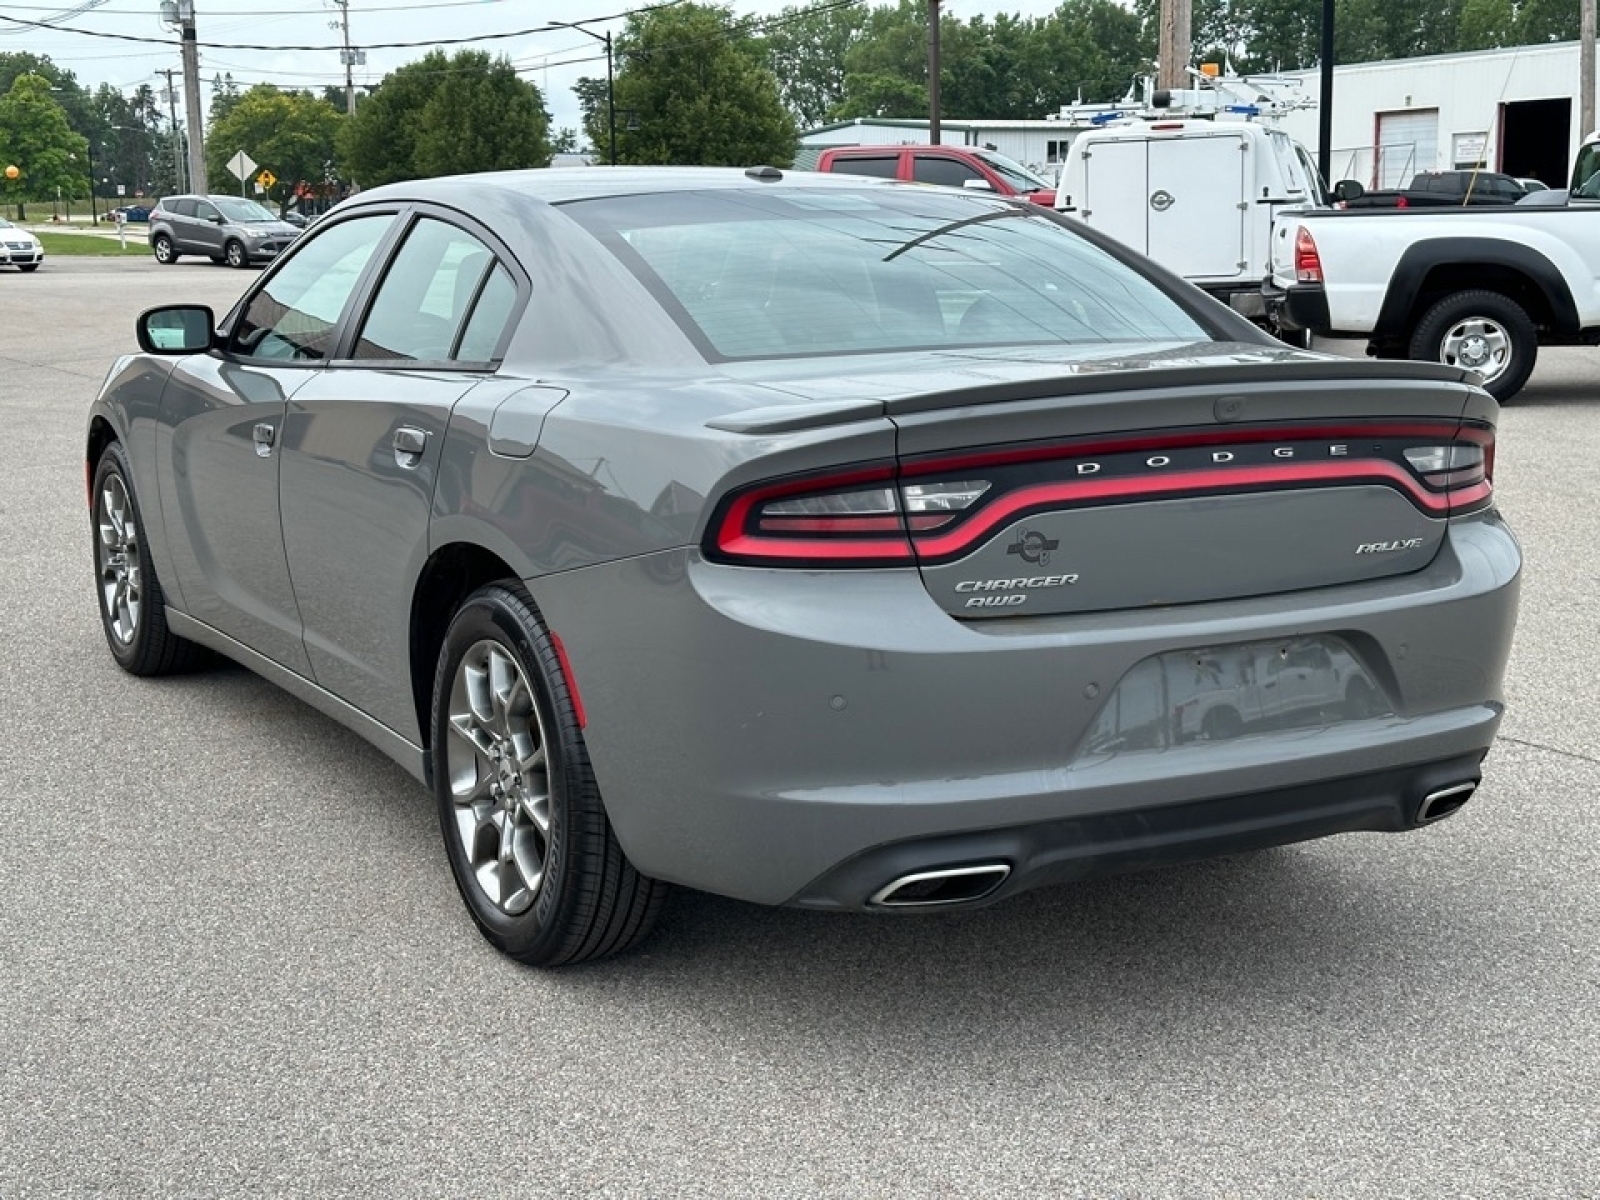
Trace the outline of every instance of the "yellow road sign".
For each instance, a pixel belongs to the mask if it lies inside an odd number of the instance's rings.
[[[256,177],[256,181],[264,188],[271,189],[277,182],[277,177],[268,169],[263,169]]]

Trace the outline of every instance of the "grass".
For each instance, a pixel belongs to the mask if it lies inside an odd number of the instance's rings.
[[[36,235],[43,246],[47,259],[52,256],[149,257],[151,253],[142,228],[135,235],[130,229],[127,248],[122,248],[117,241],[109,238],[44,231],[37,231]]]

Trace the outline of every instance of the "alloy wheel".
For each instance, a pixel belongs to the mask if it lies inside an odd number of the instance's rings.
[[[445,767],[454,808],[455,826],[470,872],[485,898],[508,917],[520,914],[531,908],[544,881],[550,846],[551,804],[546,736],[528,679],[509,651],[497,641],[481,640],[471,646],[458,664],[450,691]]]
[[[122,476],[114,472],[105,476],[98,501],[96,520],[98,530],[97,563],[107,623],[114,637],[124,645],[130,645],[138,633],[142,596],[142,583],[137,525],[134,519],[132,503]]]

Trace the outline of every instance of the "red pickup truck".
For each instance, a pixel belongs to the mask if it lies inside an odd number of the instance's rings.
[[[832,147],[821,153],[815,170],[820,172],[843,173],[920,182],[992,192],[1008,196],[1019,196],[1051,208],[1055,204],[1055,187],[1025,167],[996,152],[970,147],[921,145]]]

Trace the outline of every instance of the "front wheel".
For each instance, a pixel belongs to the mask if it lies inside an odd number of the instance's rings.
[[[237,269],[243,269],[249,265],[248,258],[243,244],[235,240],[230,240],[225,247],[224,257],[228,266]]]
[[[641,875],[624,856],[606,817],[555,644],[519,583],[508,581],[481,588],[465,601],[449,625],[435,677],[432,719],[435,794],[441,828],[455,881],[479,929],[501,952],[532,965],[553,966],[606,956],[634,945],[651,930],[665,896],[666,885]]]
[[[152,242],[152,249],[155,260],[162,265],[169,265],[178,261],[179,256],[171,239],[164,235],[158,235]]]
[[[24,273],[30,273],[36,271],[40,264],[34,262],[33,264],[19,265],[19,270]]]
[[[1436,361],[1478,372],[1485,389],[1503,404],[1520,391],[1533,371],[1537,353],[1537,330],[1523,307],[1502,293],[1484,290],[1465,290],[1445,297],[1431,307],[1416,326],[1409,345],[1411,359]]]

